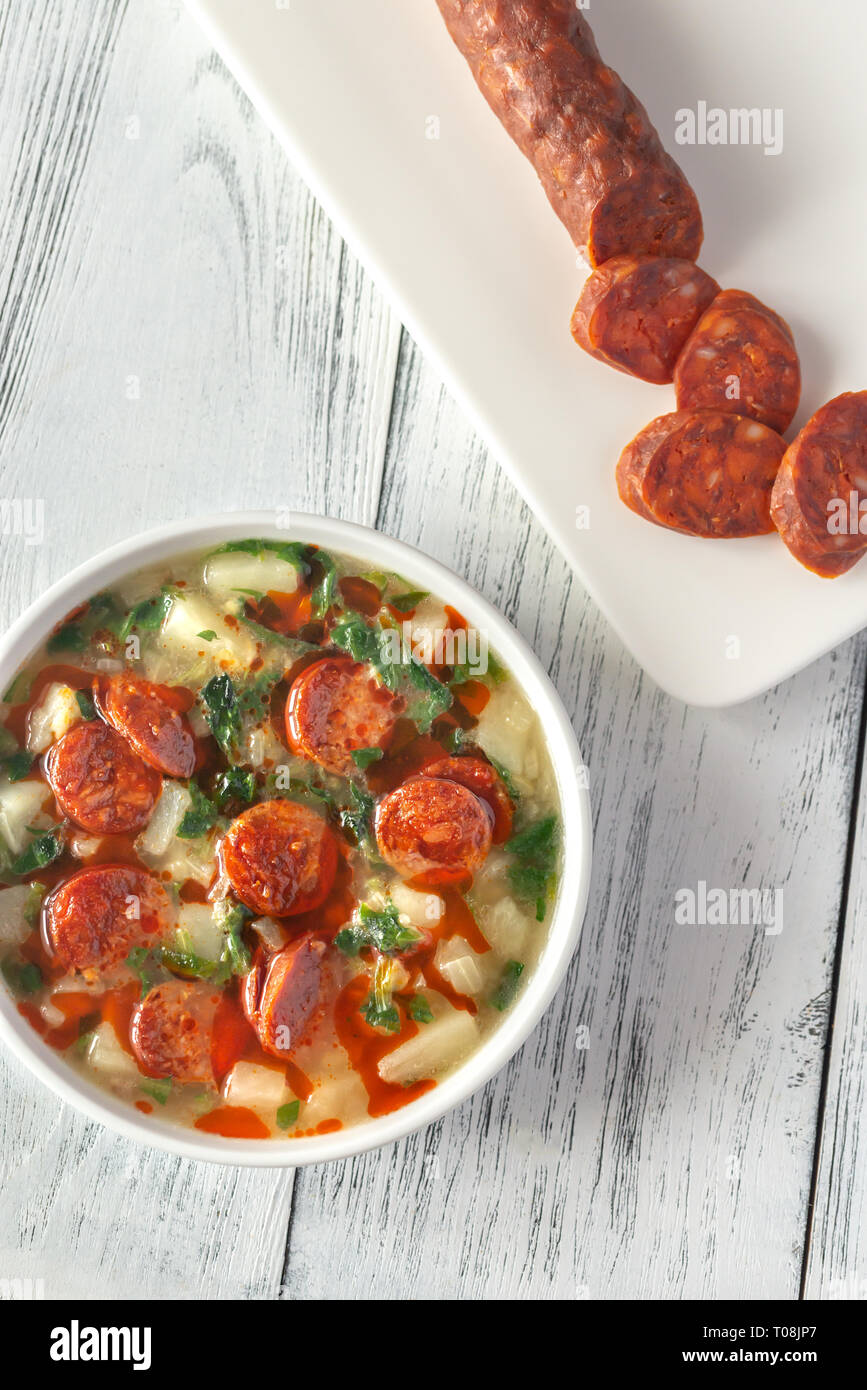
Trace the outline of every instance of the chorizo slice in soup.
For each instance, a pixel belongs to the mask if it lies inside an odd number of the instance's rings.
[[[425,775],[447,779],[464,785],[489,806],[494,816],[492,839],[495,844],[503,843],[511,836],[514,811],[514,804],[502,779],[494,767],[482,759],[470,756],[440,759],[426,766]]]
[[[214,1073],[211,1052],[214,1021],[220,996],[218,991],[200,982],[173,980],[155,987],[137,1007],[131,1021],[130,1038],[138,1063],[147,1074],[156,1078],[171,1078],[181,1083],[214,1084]]]
[[[335,837],[323,819],[305,806],[286,800],[272,800],[256,804],[240,815],[231,823],[220,847],[221,865],[235,892],[244,904],[256,912],[278,916],[293,916],[321,906],[329,895],[337,869],[338,851]]]
[[[460,782],[425,775],[410,779],[378,802],[375,814],[376,839],[381,855],[404,879],[424,888],[466,881],[482,865],[491,847],[495,815],[489,804]]]
[[[128,741],[143,760],[156,770],[169,776],[187,778],[193,774],[196,761],[195,741],[188,723],[178,708],[178,694],[170,688],[133,675],[123,674],[94,682],[94,695],[97,706],[109,724]]]
[[[101,865],[82,869],[74,874],[51,893],[44,905],[44,933],[49,949],[67,967],[78,970],[109,967],[123,961],[134,947],[153,943],[170,926],[172,914],[169,898],[161,884],[149,873],[133,865]]]
[[[93,720],[76,725],[51,747],[45,759],[45,772],[54,795],[64,814],[83,830],[95,835],[135,833],[147,824],[161,788],[160,775],[136,754],[123,737],[106,724]]]
[[[255,954],[252,967],[243,984],[242,1001],[244,1011],[264,1050],[277,1057],[288,1059],[295,1047],[303,1040],[304,1032],[316,1013],[324,991],[323,960],[326,944],[307,932],[273,955],[269,955],[260,947]]]
[[[375,680],[368,666],[343,657],[328,657],[306,668],[293,683],[287,699],[285,717],[287,739],[293,750],[335,774],[347,775],[355,771],[352,751],[387,746],[397,719],[404,707],[404,701]]]

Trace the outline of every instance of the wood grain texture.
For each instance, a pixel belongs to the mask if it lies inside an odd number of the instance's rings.
[[[836,931],[865,644],[860,639],[756,703],[718,714],[684,709],[651,686],[612,637],[518,498],[408,342],[402,355],[380,523],[461,571],[513,619],[547,665],[573,718],[590,771],[596,840],[593,888],[582,941],[567,981],[543,1023],[504,1073],[456,1113],[391,1150],[298,1175],[285,1283],[288,1297],[493,1298],[797,1297],[823,1053],[826,999]],[[675,927],[674,893],[701,880],[718,887],[784,888],[784,927],[777,937],[749,927]]]
[[[806,1298],[867,1300],[867,1176],[863,1157],[867,1143],[867,943],[863,926],[867,918],[867,808],[862,791],[867,782],[863,761],[851,853],[852,876],[842,926],[833,1029],[827,1071],[827,1092],[822,1119],[810,1248],[803,1290]]]
[[[862,636],[758,702],[720,713],[684,710],[642,677],[316,206],[193,24],[171,0],[0,1],[0,432],[0,497],[46,498],[46,543],[0,536],[0,622],[7,623],[50,581],[107,543],[171,517],[253,505],[319,510],[375,523],[454,566],[515,621],[550,671],[574,720],[590,770],[596,829],[595,879],[581,947],[545,1021],[498,1079],[436,1126],[388,1150],[298,1174],[209,1167],[139,1149],[78,1117],[4,1054],[0,1061],[0,1277],[43,1278],[48,1296],[192,1298],[796,1296],[800,1276],[867,650]],[[854,929],[867,892],[861,873],[849,898],[808,1290],[864,1267],[865,1181],[856,1153],[863,1111],[865,957]],[[674,893],[703,879],[714,886],[784,889],[784,930],[774,937],[743,927],[675,927]]]
[[[108,543],[170,518],[248,506],[286,507],[374,519],[378,497],[400,329],[187,16],[175,4],[69,0],[57,6],[8,0],[0,5],[0,263],[0,477],[0,496],[45,499],[45,542],[35,547],[16,534],[1,537],[0,618],[5,625],[50,582]],[[150,1153],[89,1124],[55,1099],[6,1054],[0,1059],[0,1277],[43,1278],[48,1297],[269,1297],[279,1289],[291,1198],[292,1172],[222,1169]]]

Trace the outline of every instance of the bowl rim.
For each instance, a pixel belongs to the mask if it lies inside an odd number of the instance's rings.
[[[323,1135],[269,1141],[222,1138],[145,1115],[79,1074],[47,1046],[18,1012],[10,992],[0,985],[0,1036],[24,1065],[66,1102],[123,1136],[183,1157],[237,1166],[274,1168],[295,1167],[350,1157],[397,1141],[435,1121],[467,1099],[504,1067],[535,1028],[563,979],[580,936],[589,893],[592,849],[592,817],[587,780],[576,735],[558,692],[530,646],[506,618],[462,578],[422,550],[360,523],[295,511],[255,510],[215,513],[156,526],[101,551],[53,584],[16,619],[0,639],[0,690],[5,690],[14,673],[58,621],[93,593],[137,569],[224,541],[254,537],[310,542],[401,574],[460,610],[474,626],[488,628],[491,647],[502,657],[543,722],[558,789],[563,831],[563,870],[545,942],[530,979],[501,1023],[463,1063],[433,1089],[394,1113]]]

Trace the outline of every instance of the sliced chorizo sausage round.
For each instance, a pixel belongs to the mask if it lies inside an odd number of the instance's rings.
[[[293,916],[320,907],[329,895],[334,881],[338,859],[337,840],[325,821],[309,808],[291,801],[276,799],[254,805],[232,821],[221,843],[219,853],[221,865],[236,894],[245,905],[259,913],[277,916]]]
[[[287,1059],[301,1042],[320,1005],[324,987],[323,961],[326,944],[311,933],[305,933],[271,956],[260,947],[255,953],[251,969],[243,983],[241,999],[244,1011],[264,1050],[274,1056]]]
[[[490,807],[494,817],[492,839],[494,844],[503,843],[511,837],[514,812],[514,803],[500,775],[492,765],[481,758],[468,756],[450,757],[435,761],[425,767],[425,775],[453,781],[465,786]]]
[[[293,750],[333,773],[345,776],[355,771],[352,751],[375,747],[383,749],[387,746],[397,719],[404,706],[404,701],[375,680],[369,667],[350,658],[329,656],[307,667],[292,684],[286,703],[285,718],[287,739]]]
[[[698,321],[719,292],[719,285],[692,261],[674,258],[622,255],[609,260],[592,272],[585,284],[573,314],[571,328],[576,342],[591,356],[619,370],[655,384],[671,383],[677,359]]]
[[[141,1069],[154,1078],[170,1078],[180,1083],[213,1084],[215,1078],[211,1054],[214,1022],[220,994],[203,982],[172,980],[154,987],[134,1010],[130,1027],[130,1040]]]
[[[754,420],[721,412],[689,411],[666,415],[652,422],[624,449],[617,466],[616,477],[620,497],[633,511],[656,524],[689,535],[710,538],[737,538],[764,534],[774,530],[770,515],[771,492],[786,446],[778,434]]]
[[[737,290],[722,291],[705,311],[685,345],[675,367],[674,380],[678,409],[727,411],[752,418],[780,433],[787,429],[797,411],[801,388],[800,365],[792,331],[784,319],[749,293]]]
[[[97,707],[107,722],[126,739],[141,758],[159,772],[173,777],[189,778],[195,770],[196,748],[192,730],[178,707],[179,701],[176,693],[170,688],[131,674],[121,674],[94,682],[94,696]]]
[[[81,869],[52,891],[43,907],[43,930],[49,949],[68,968],[79,970],[105,969],[122,962],[134,947],[155,942],[169,928],[172,918],[170,901],[162,885],[150,874],[136,866],[106,864]]]
[[[845,573],[867,553],[867,519],[867,485],[867,391],[844,394],[827,403],[810,419],[787,450],[774,486],[771,504],[771,517],[789,551],[802,565],[822,577],[833,578]]]
[[[492,843],[494,814],[489,805],[463,784],[443,778],[424,775],[409,779],[377,803],[374,820],[377,843],[382,856],[404,879],[421,887],[433,887],[462,882],[472,877],[485,860]]]
[[[107,724],[93,720],[74,725],[47,753],[45,763],[46,776],[56,799],[64,814],[83,830],[95,835],[127,834],[140,830],[148,821],[161,789],[160,775],[136,754],[123,737]]]

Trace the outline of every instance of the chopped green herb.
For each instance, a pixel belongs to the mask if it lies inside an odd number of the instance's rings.
[[[31,927],[35,925],[39,917],[43,900],[46,890],[46,885],[34,880],[29,886],[30,892],[23,909],[23,917]]]
[[[76,622],[63,625],[49,637],[46,643],[46,651],[53,654],[60,652],[82,652],[87,644],[87,637],[81,626]]]
[[[276,1113],[276,1121],[277,1125],[280,1129],[287,1130],[298,1120],[300,1109],[300,1101],[296,1099],[279,1107]]]
[[[141,1091],[150,1096],[160,1105],[165,1105],[171,1092],[172,1086],[171,1078],[141,1081],[139,1087]]]
[[[486,754],[488,760],[503,782],[512,801],[516,806],[520,801],[520,794],[516,788],[512,774],[506,766],[489,755],[491,754]]]
[[[406,1010],[409,1017],[417,1023],[429,1023],[433,1021],[433,1015],[427,999],[422,995],[413,995],[406,1003]]]
[[[141,998],[144,999],[152,988],[156,986],[160,979],[159,962],[154,959],[154,955],[145,947],[136,947],[131,950],[126,959],[126,964],[138,975],[141,982]]]
[[[341,809],[339,813],[339,824],[351,834],[360,847],[369,843],[372,837],[372,817],[374,806],[374,799],[355,782],[350,782],[350,805]]]
[[[164,586],[160,593],[135,605],[129,610],[120,627],[119,634],[121,640],[125,640],[133,629],[144,631],[154,631],[160,628],[172,605],[174,595],[168,586]]]
[[[8,776],[10,782],[17,782],[25,778],[31,769],[34,761],[34,755],[25,750],[20,750],[2,759],[2,765]]]
[[[217,819],[217,808],[204,794],[195,781],[189,781],[188,787],[192,800],[192,805],[185,813],[176,832],[178,838],[187,839],[198,838],[207,833],[214,825]]]
[[[259,556],[265,551],[271,551],[295,568],[302,577],[309,573],[311,555],[315,555],[315,548],[301,542],[281,542],[262,539],[245,540],[227,542],[212,553],[216,554],[234,552],[241,552]]]
[[[413,611],[423,600],[429,596],[427,591],[413,590],[394,596],[390,596],[385,600],[389,606],[401,613],[405,614]]]
[[[398,1011],[395,1005],[390,1002],[384,1004],[379,1002],[374,993],[370,993],[359,1011],[371,1027],[379,1027],[388,1032],[398,1032],[400,1028],[400,1020]]]
[[[241,718],[236,689],[228,675],[220,674],[212,677],[203,688],[200,695],[209,727],[222,750],[228,758],[233,755],[240,735],[241,725]]]
[[[312,611],[316,617],[324,617],[335,601],[335,595],[337,583],[337,570],[334,560],[323,551],[317,551],[313,559],[323,569],[323,577],[313,590],[311,596]]]
[[[39,990],[43,982],[43,977],[38,966],[30,962],[22,962],[10,957],[3,960],[1,968],[3,976],[12,992],[16,994],[30,995]]]
[[[516,896],[523,901],[535,902],[537,921],[544,921],[547,901],[554,887],[557,856],[558,822],[556,817],[550,816],[531,825],[507,842],[504,849],[515,858],[508,870],[509,881]]]
[[[83,690],[76,690],[75,696],[81,715],[85,720],[90,721],[96,719],[96,710],[93,702],[89,695]]]
[[[210,628],[197,633],[197,636],[203,640],[210,642],[214,640],[216,636],[216,632]]]
[[[408,668],[410,682],[421,695],[410,703],[407,713],[409,718],[413,720],[421,733],[427,733],[434,721],[451,706],[453,699],[451,691],[431,674],[417,659],[413,657]]]
[[[373,763],[379,760],[383,757],[383,750],[378,747],[369,747],[365,748],[352,750],[351,756],[355,764],[359,769],[364,770]]]
[[[37,834],[25,851],[11,863],[11,872],[18,876],[25,876],[45,867],[59,857],[63,850],[63,842],[60,836],[53,832]]]
[[[511,959],[505,967],[499,984],[490,1001],[493,1007],[501,1012],[505,1011],[513,1001],[517,994],[520,977],[524,969],[523,963]]]
[[[225,897],[214,906],[214,915],[226,938],[219,962],[226,979],[232,976],[246,976],[250,971],[252,962],[250,953],[242,938],[243,927],[251,915],[248,909]]]
[[[32,673],[24,671],[17,674],[3,694],[2,699],[5,704],[16,704],[24,702],[29,698],[32,681]]]
[[[239,767],[233,767],[219,774],[216,779],[214,793],[217,805],[221,809],[233,801],[237,800],[250,804],[253,800],[255,793],[255,775],[252,770]]]
[[[372,947],[383,955],[395,955],[410,948],[421,940],[420,933],[400,922],[398,911],[394,904],[390,903],[382,911],[378,911],[363,903],[357,909],[356,919],[336,935],[335,944],[342,953],[351,956],[357,956],[363,947]]]

